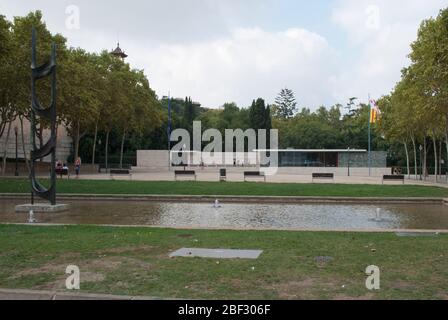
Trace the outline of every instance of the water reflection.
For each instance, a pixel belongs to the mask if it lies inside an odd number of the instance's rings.
[[[214,204],[182,203],[133,202],[71,201],[71,211],[54,214],[34,214],[38,223],[95,224],[126,225],[153,225],[171,227],[230,228],[268,228],[287,229],[300,228],[341,230],[348,229],[448,229],[448,207],[441,205],[380,205],[382,219],[378,220],[377,211],[378,205],[277,205],[255,204],[233,204],[221,203],[221,207],[215,209]],[[0,201],[0,222],[15,223],[27,223],[28,213],[19,214],[14,212],[14,206],[24,201]]]

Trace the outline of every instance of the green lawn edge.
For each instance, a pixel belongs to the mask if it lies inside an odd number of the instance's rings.
[[[99,180],[57,180],[57,192],[61,194],[90,194],[113,195],[159,195],[212,196],[216,195],[229,196],[274,196],[297,197],[305,196],[316,197],[366,197],[393,198],[399,197],[420,198],[424,197],[439,198],[448,197],[448,188],[429,186],[405,185],[329,184],[310,184],[276,183],[225,182],[178,182],[156,181],[121,181]],[[19,193],[28,194],[30,190],[30,185],[27,179],[20,179],[2,178],[0,182],[0,193],[8,194]],[[49,182],[44,180],[44,184]]]

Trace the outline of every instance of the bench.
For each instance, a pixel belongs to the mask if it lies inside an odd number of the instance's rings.
[[[70,174],[68,169],[67,168],[63,169],[65,168],[56,168],[56,174],[60,176],[62,178],[63,176],[67,176],[68,180],[70,178]]]
[[[103,171],[106,173],[110,173],[111,170],[115,169],[119,170],[124,169],[131,171],[132,167],[133,166],[129,164],[117,165],[111,164],[106,167],[106,165],[104,164],[99,164],[98,167],[98,173],[102,173]]]
[[[383,185],[385,181],[401,181],[404,185],[405,181],[405,176],[403,175],[383,175],[382,182]]]
[[[110,169],[110,176],[112,179],[113,181],[114,176],[118,175],[119,176],[128,175],[132,181],[132,172],[128,169]]]
[[[194,177],[195,182],[197,178],[196,173],[195,171],[191,170],[176,170],[175,173],[175,181],[177,181],[178,176],[182,176],[185,177],[185,176]]]
[[[329,179],[334,181],[334,173],[313,173],[312,176],[312,181],[314,182],[315,179],[320,179],[318,180],[327,179],[327,180]]]
[[[227,180],[227,170],[225,169],[220,169],[220,174],[219,181],[222,182],[226,182]]]
[[[255,171],[245,171],[244,174],[244,181],[245,183],[248,177],[253,178],[263,178],[265,183],[266,181],[266,177],[264,173],[263,172]]]

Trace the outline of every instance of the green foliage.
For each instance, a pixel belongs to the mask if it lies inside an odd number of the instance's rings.
[[[293,116],[297,110],[297,104],[293,91],[287,88],[281,90],[281,91],[275,100],[274,111],[274,116],[285,119],[289,118]]]
[[[31,47],[31,33],[33,26],[37,33],[37,55],[38,65],[48,61],[52,42],[56,42],[58,67],[57,71],[57,114],[59,122],[65,125],[74,141],[74,152],[77,157],[79,149],[85,150],[85,146],[80,146],[80,140],[86,136],[86,143],[93,145],[91,135],[98,129],[105,132],[119,130],[124,138],[128,132],[134,135],[142,135],[146,131],[152,131],[161,126],[161,117],[158,99],[149,85],[149,81],[141,70],[134,70],[125,62],[112,56],[107,51],[99,54],[89,53],[80,48],[66,48],[66,38],[59,34],[53,35],[47,28],[39,10],[24,17],[15,17],[13,22],[7,21],[4,17],[0,16],[0,81],[0,138],[6,126],[18,116],[22,118],[29,118]],[[49,105],[50,80],[44,79],[37,83],[37,95],[43,106]],[[42,130],[49,124],[41,123],[38,135],[42,136]]]
[[[342,115],[340,105],[336,105],[328,109],[324,107],[320,107],[315,113],[305,108],[290,119],[274,118],[273,127],[279,129],[280,143],[280,148],[311,149],[345,149],[349,148],[368,149],[368,129],[369,107],[365,105],[360,105],[359,108],[353,110],[350,114]],[[372,135],[373,139],[372,144],[374,150],[383,150],[387,147],[380,135],[373,130]]]
[[[249,110],[249,124],[251,129],[258,130],[262,129],[263,130],[267,130],[268,134],[272,127],[272,122],[270,110],[270,105],[266,106],[265,101],[261,98],[256,99],[258,100],[254,100]],[[269,144],[269,136],[266,142]],[[268,144],[267,148],[269,148]]]
[[[396,86],[391,94],[380,99],[378,104],[382,112],[382,116],[379,125],[379,129],[389,142],[403,144],[406,150],[408,143],[412,146],[411,158],[408,153],[408,159],[413,158],[415,167],[417,170],[417,147],[422,144],[424,151],[420,163],[426,170],[428,157],[430,157],[431,141],[433,142],[433,159],[438,166],[438,150],[434,147],[438,142],[445,141],[448,153],[448,28],[448,8],[440,11],[439,17],[427,19],[421,24],[416,41],[412,43],[410,56],[412,64],[402,71],[402,79]]]

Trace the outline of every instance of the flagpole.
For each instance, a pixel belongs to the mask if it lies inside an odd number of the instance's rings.
[[[369,178],[371,175],[371,125],[372,109],[370,95],[369,93],[368,98],[369,111],[368,128],[368,158],[369,174]]]
[[[171,117],[171,98],[170,93],[169,91],[168,100],[168,117],[167,136],[167,144],[168,150],[167,148],[168,154],[168,166],[169,172],[171,169],[171,151],[170,153],[171,145],[171,140],[170,142],[171,134],[171,128],[172,124]]]

